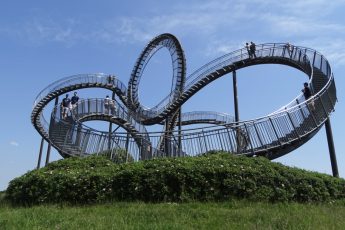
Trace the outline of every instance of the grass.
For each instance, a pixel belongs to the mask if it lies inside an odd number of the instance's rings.
[[[198,202],[177,204],[178,203],[162,203],[158,204],[129,202],[120,202],[108,204],[85,206],[67,206],[51,205],[28,207],[13,207],[3,202],[0,203],[0,229],[4,230],[7,229],[342,229],[345,225],[345,203],[329,204],[267,203],[260,202],[238,201],[234,200],[232,201],[217,203],[213,202],[207,203],[202,203]]]

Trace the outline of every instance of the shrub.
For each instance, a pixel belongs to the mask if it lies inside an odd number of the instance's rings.
[[[97,154],[102,155],[103,155],[110,159],[115,163],[119,163],[134,162],[134,158],[133,157],[130,153],[125,150],[127,149],[116,149],[112,150],[107,150]]]
[[[233,199],[246,199],[258,201],[285,202],[289,201],[304,202],[325,202],[345,199],[345,180],[318,173],[287,167],[260,157],[251,158],[235,156],[228,153],[213,153],[197,157],[171,158],[163,158],[131,163],[115,164],[104,157],[98,156],[91,156],[83,159],[71,158],[50,163],[47,167],[29,172],[22,176],[11,181],[6,192],[7,199],[16,204],[64,203],[79,204],[113,201],[134,201],[159,202],[163,201],[178,202],[191,200],[208,201],[219,201]]]

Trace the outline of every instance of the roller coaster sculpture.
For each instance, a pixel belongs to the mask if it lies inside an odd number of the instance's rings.
[[[286,43],[268,43],[256,45],[256,58],[250,58],[246,49],[237,50],[220,57],[206,64],[186,78],[186,62],[183,50],[177,38],[170,34],[161,34],[150,41],[141,53],[134,66],[127,87],[116,76],[107,74],[82,74],[64,78],[53,83],[41,91],[35,100],[31,117],[32,124],[42,137],[41,147],[44,139],[51,146],[55,147],[62,157],[77,156],[83,157],[93,154],[109,153],[112,159],[118,154],[126,152],[126,159],[141,160],[157,157],[170,156],[174,157],[199,155],[212,150],[221,150],[240,155],[257,156],[265,156],[270,159],[275,159],[294,150],[305,143],[316,134],[328,119],[337,101],[334,77],[328,61],[323,55],[312,49],[294,45],[292,50],[286,48]],[[233,117],[227,114],[205,111],[186,113],[181,114],[181,106],[196,93],[213,81],[239,69],[258,64],[281,64],[295,68],[305,73],[309,79],[309,83],[313,92],[313,96],[305,102],[302,93],[280,109],[266,116],[252,120],[240,121],[235,121]],[[152,108],[148,108],[141,104],[138,97],[139,82],[147,64],[155,53],[162,48],[166,48],[171,56],[173,71],[173,90],[162,101]],[[59,96],[68,92],[80,89],[93,87],[106,89],[112,92],[115,105],[115,109],[110,111],[104,107],[104,99],[94,98],[80,100],[72,110],[69,119],[61,120],[61,113],[58,101]],[[91,120],[103,120],[122,127],[126,132],[117,132],[110,129],[108,133],[87,127],[83,122]],[[55,99],[55,106],[48,121],[44,114],[47,104]],[[146,126],[160,124],[165,127],[163,132],[147,132]],[[181,129],[183,125],[198,124],[212,124],[202,128],[188,129]]]

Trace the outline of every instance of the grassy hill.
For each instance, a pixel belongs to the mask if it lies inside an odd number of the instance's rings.
[[[83,159],[71,158],[51,163],[47,167],[29,172],[11,181],[6,192],[0,192],[0,229],[342,229],[345,224],[345,181],[323,174],[292,168],[260,158],[235,157],[226,153],[219,153],[191,158],[170,158],[125,164],[115,164],[104,158],[95,156]]]
[[[123,164],[115,164],[103,157],[71,158],[51,163],[47,167],[29,172],[22,176],[11,181],[6,192],[7,199],[14,204],[26,205],[52,203],[87,204],[115,201],[173,202],[200,201],[226,201],[234,199],[244,199],[252,201],[287,202],[329,202],[345,199],[345,180],[322,174],[284,166],[278,163],[274,163],[264,158],[237,157],[226,153],[217,153],[198,157],[170,158],[159,159]]]

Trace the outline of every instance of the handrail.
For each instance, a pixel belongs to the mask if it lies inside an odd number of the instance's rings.
[[[231,123],[235,121],[234,117],[229,114],[216,112],[210,111],[194,111],[192,112],[182,113],[181,121],[184,123],[186,123],[194,121],[200,121],[200,123],[209,123],[206,121],[210,120],[213,120],[220,123],[225,124]]]
[[[109,84],[108,79],[109,75],[113,77],[111,85],[116,88],[120,90],[123,94],[124,95],[126,95],[127,87],[117,78],[113,75],[101,73],[96,73],[94,74],[80,74],[67,77],[63,78],[52,83],[39,92],[35,99],[33,107],[35,107],[38,103],[40,101],[49,94],[66,86],[75,85],[73,84],[92,83],[100,83],[105,84],[103,85]]]
[[[205,77],[214,72],[215,70],[223,68],[223,67],[239,61],[248,60],[248,55],[244,48],[239,50],[232,52],[214,60],[206,64],[201,68],[196,71],[187,77],[183,91],[184,92],[188,91],[191,88],[198,82],[199,82]],[[174,104],[174,101],[170,102],[171,94],[169,94],[155,106],[148,110],[146,110],[143,108],[141,109],[143,114],[148,115],[152,117],[151,113],[155,116],[159,116],[159,114],[168,109],[170,105]],[[282,53],[285,48],[285,43],[277,45],[276,43],[269,43],[267,44],[261,44],[257,46],[262,48],[257,50],[257,52],[262,54],[269,50],[266,56],[271,56],[272,47],[275,50],[280,50]],[[296,51],[299,47],[295,47]],[[175,100],[176,101],[179,99]]]

